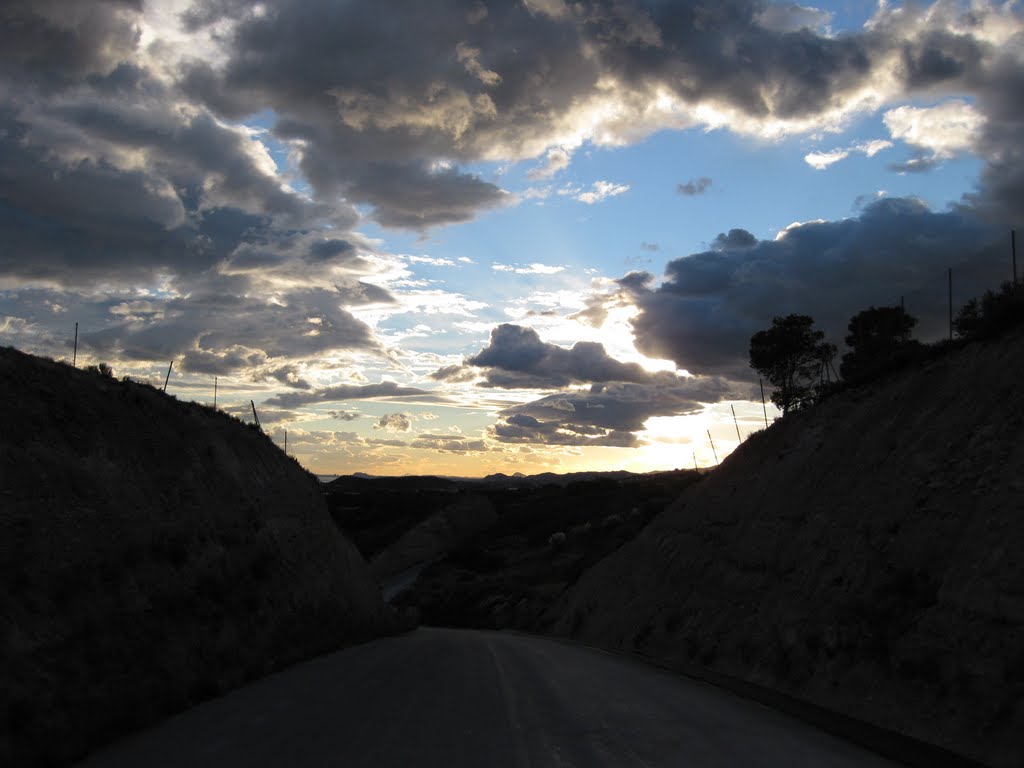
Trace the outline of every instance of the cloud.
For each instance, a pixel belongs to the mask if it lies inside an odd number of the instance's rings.
[[[623,363],[609,356],[602,344],[593,342],[578,342],[568,349],[542,341],[534,329],[511,324],[502,324],[492,329],[489,344],[475,355],[465,360],[464,366],[450,366],[435,372],[432,377],[447,380],[466,380],[471,369],[481,369],[484,378],[481,386],[523,389],[555,389],[578,383],[609,382],[651,382],[663,375],[650,373],[635,363]]]
[[[702,411],[704,404],[739,395],[750,396],[749,388],[739,388],[719,377],[695,377],[688,379],[665,380],[658,384],[620,382],[596,384],[587,392],[569,392],[550,395],[528,403],[507,408],[500,413],[501,420],[490,428],[490,436],[498,442],[577,446],[637,447],[640,443],[636,433],[643,431],[646,420],[654,416],[682,415]]]
[[[868,306],[895,303],[904,297],[907,310],[921,320],[917,330],[922,338],[940,337],[947,329],[946,268],[952,266],[958,302],[1000,283],[1005,273],[1002,232],[966,210],[936,213],[914,199],[884,198],[870,204],[854,219],[792,225],[773,240],[750,241],[749,232],[739,237],[744,247],[714,249],[668,262],[663,283],[653,288],[653,275],[633,272],[617,282],[614,291],[619,300],[635,304],[640,313],[631,321],[637,348],[650,357],[672,359],[679,367],[697,373],[725,375],[738,379],[748,378],[747,353],[751,334],[769,325],[773,316],[795,312],[812,315],[833,342],[841,340],[849,317]]]
[[[751,247],[757,244],[757,239],[752,233],[740,228],[733,228],[727,233],[719,233],[712,243],[712,248],[719,251],[739,249]]]
[[[623,146],[663,129],[716,128],[766,139],[844,129],[855,118],[882,113],[892,141],[907,143],[911,157],[892,166],[903,172],[922,171],[954,153],[973,152],[984,163],[978,185],[950,213],[932,213],[907,200],[866,208],[856,220],[801,224],[773,242],[714,241],[706,253],[671,262],[661,287],[642,274],[621,278],[607,304],[636,302],[638,343],[698,367],[737,366],[732,351],[780,305],[792,305],[802,289],[833,327],[842,306],[894,300],[888,294],[920,292],[923,314],[940,315],[913,283],[942,260],[955,265],[966,292],[995,283],[977,258],[994,223],[1012,222],[1024,206],[1024,70],[1018,52],[1024,22],[1016,5],[997,3],[882,4],[864,29],[832,36],[825,13],[793,4],[552,0],[482,5],[477,0],[370,4],[290,0],[196,0],[178,17],[159,4],[130,0],[7,0],[0,32],[0,264],[6,328],[27,328],[45,342],[61,338],[72,312],[83,324],[86,350],[138,360],[180,359],[183,369],[203,374],[236,373],[293,387],[312,386],[305,364],[341,354],[384,354],[372,327],[382,318],[415,311],[475,313],[484,304],[408,283],[411,260],[387,256],[357,231],[362,218],[419,232],[467,220],[517,201],[485,169],[526,161],[538,176],[557,174],[581,148]],[[591,204],[625,191],[626,185],[603,181],[562,190]],[[67,315],[28,305],[31,291],[50,291]],[[562,266],[502,265],[518,274],[552,274]],[[837,149],[872,156],[885,140]],[[882,278],[886,297],[867,296],[867,279]],[[712,181],[701,176],[681,186],[706,192]],[[320,398],[328,388],[288,394]]]
[[[322,355],[332,351],[347,349],[379,351],[380,347],[368,326],[342,307],[343,303],[357,304],[364,300],[360,287],[282,291],[270,306],[261,298],[244,296],[249,282],[246,278],[229,278],[200,287],[183,296],[145,301],[120,301],[108,305],[109,320],[101,329],[83,331],[81,342],[84,347],[102,355],[141,360],[181,359],[182,369],[193,372],[224,375],[272,361]]]
[[[401,413],[391,413],[382,415],[374,425],[374,429],[382,429],[389,432],[407,432],[411,431],[412,426],[410,418],[407,414]]]
[[[684,183],[677,184],[677,193],[686,196],[698,196],[703,194],[712,186],[713,182],[712,178],[702,176]]]
[[[556,274],[565,270],[565,266],[551,265],[547,265],[539,263],[535,263],[524,266],[518,266],[494,263],[491,268],[495,271],[527,275],[527,274],[548,275]]]
[[[611,197],[621,195],[630,189],[630,185],[618,184],[602,180],[592,183],[590,190],[586,191],[573,187],[568,187],[560,190],[560,194],[564,193],[576,200],[585,204],[592,205]]]
[[[394,382],[386,381],[378,384],[356,385],[338,385],[307,392],[289,392],[275,395],[265,401],[268,404],[285,408],[294,408],[313,403],[371,399],[378,400],[443,403],[448,402],[447,398],[419,388],[399,385]]]
[[[643,240],[640,245],[641,250],[652,252],[656,252],[660,250],[660,244],[648,242]]]
[[[806,154],[804,159],[807,164],[818,170],[822,170],[833,164],[849,157],[850,151],[846,149],[836,149],[825,152],[814,152]]]
[[[759,12],[757,16],[758,23],[767,29],[778,32],[791,33],[798,32],[802,30],[820,30],[827,33],[832,17],[832,13],[813,7],[804,6],[791,2],[773,2],[765,5]]]
[[[929,108],[920,108],[905,106],[884,112],[883,119],[893,138],[946,156],[970,149],[985,123],[985,118],[975,107],[961,100],[954,99]]]
[[[551,177],[560,171],[569,166],[571,159],[571,153],[563,148],[559,147],[555,147],[548,149],[545,155],[543,165],[527,172],[527,177],[531,179],[539,179]],[[533,197],[540,196],[533,193]]]
[[[364,417],[365,415],[357,412],[341,411],[329,411],[327,415],[336,420],[346,422],[353,421]]]
[[[425,433],[418,436],[408,444],[413,448],[434,451],[443,453],[462,454],[487,452],[493,450],[484,439],[470,439],[463,435],[435,434]]]
[[[836,149],[825,152],[814,152],[806,154],[804,159],[807,164],[818,170],[822,170],[836,163],[849,157],[851,153],[855,152],[864,154],[869,157],[874,157],[877,153],[893,146],[892,142],[885,140],[873,140],[865,142],[857,143],[845,148]]]
[[[415,264],[420,263],[440,267],[446,267],[455,266],[455,262],[446,258],[423,256],[408,256],[407,258],[409,262]]]

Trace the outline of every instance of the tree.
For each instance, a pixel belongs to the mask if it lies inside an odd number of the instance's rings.
[[[101,362],[97,365],[92,365],[86,366],[85,370],[110,378],[113,378],[114,374],[113,369],[105,362]]]
[[[997,336],[1006,329],[1024,323],[1024,284],[1008,282],[1003,283],[998,293],[991,290],[986,291],[980,301],[972,297],[959,311],[954,321],[954,328],[959,337],[969,339],[987,338]]]
[[[796,409],[813,402],[816,392],[816,386],[822,382],[824,374],[836,353],[835,346],[824,341],[824,333],[813,329],[813,318],[804,315],[791,314],[785,317],[773,317],[771,328],[757,332],[751,337],[749,354],[751,366],[778,389],[771,394],[771,399],[782,411],[784,415],[791,409]]]
[[[868,380],[900,366],[911,358],[919,345],[911,339],[911,333],[917,322],[916,318],[908,314],[902,306],[872,307],[855,314],[849,322],[845,341],[852,351],[844,355],[840,367],[840,372],[843,378],[851,383]]]

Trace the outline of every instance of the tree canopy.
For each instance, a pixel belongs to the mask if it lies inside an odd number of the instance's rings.
[[[918,345],[911,338],[911,333],[917,322],[916,318],[908,314],[902,306],[872,307],[855,314],[849,322],[845,341],[852,351],[844,355],[840,367],[840,373],[845,380],[852,383],[869,379],[901,365]]]
[[[836,353],[836,346],[824,341],[824,332],[813,329],[813,318],[806,315],[791,314],[784,317],[773,318],[771,327],[756,333],[751,337],[749,354],[751,367],[755,369],[777,389],[771,395],[771,400],[786,414],[789,410],[801,407],[813,401],[817,385],[822,381],[822,373],[830,364]]]

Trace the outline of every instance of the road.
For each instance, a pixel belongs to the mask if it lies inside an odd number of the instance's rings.
[[[93,756],[82,765],[88,768],[282,766],[291,768],[338,767],[482,766],[488,768],[639,766],[827,768],[895,765],[766,708],[713,687],[588,648],[517,634],[422,628],[413,633],[346,649],[274,675],[182,714]]]

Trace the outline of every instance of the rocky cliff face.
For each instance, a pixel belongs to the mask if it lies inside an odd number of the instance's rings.
[[[748,440],[718,470],[688,491],[635,540],[586,574],[559,607],[558,632],[607,647],[641,651],[679,668],[696,665],[759,684],[997,766],[1024,765],[1024,419],[1020,374],[1024,369],[1024,334],[1018,331],[998,341],[978,343],[887,380],[839,394],[811,411],[794,414]]]
[[[61,764],[126,732],[290,663],[396,629],[394,615],[385,607],[364,561],[329,519],[317,481],[260,432],[210,408],[179,402],[147,386],[120,382],[0,348],[0,680],[0,765]]]

